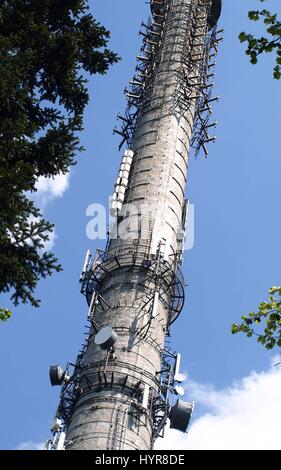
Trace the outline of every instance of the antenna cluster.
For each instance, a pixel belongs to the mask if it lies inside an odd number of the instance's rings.
[[[223,38],[223,29],[218,30],[215,18],[219,15],[221,8],[221,1],[199,1],[190,3],[188,14],[186,18],[186,33],[184,41],[186,45],[181,58],[181,66],[178,72],[178,86],[174,98],[174,109],[180,110],[184,114],[195,106],[193,134],[191,144],[195,151],[196,158],[202,149],[206,157],[209,155],[207,144],[216,141],[216,136],[209,135],[209,131],[218,125],[218,121],[212,121],[212,104],[219,101],[219,96],[213,96],[214,82],[212,81],[215,76],[214,69],[216,65],[215,58],[218,54],[218,47]],[[151,1],[153,19],[149,19],[147,23],[142,23],[142,28],[139,34],[143,37],[143,43],[137,58],[138,63],[134,76],[125,92],[127,99],[127,107],[124,115],[118,114],[117,118],[121,123],[121,127],[115,127],[113,132],[122,137],[119,147],[119,151],[126,143],[128,148],[132,148],[139,119],[141,114],[149,104],[155,85],[157,67],[161,59],[163,40],[167,23],[167,14],[172,5],[170,0]],[[205,16],[201,11],[207,8],[209,12],[209,21],[205,22]]]
[[[132,399],[133,415],[144,422],[149,420],[153,429],[152,436],[152,443],[159,437],[164,437],[164,430],[169,417],[171,421],[171,427],[186,432],[193,410],[194,404],[178,400],[174,406],[170,406],[169,395],[181,396],[186,392],[181,385],[187,377],[180,373],[180,367],[181,355],[172,351],[170,347],[165,347],[163,352],[159,343],[153,345],[160,350],[162,355],[162,366],[155,376],[150,375],[140,368],[131,366],[120,361],[118,357],[118,339],[130,332],[134,337],[132,348],[140,342],[154,342],[149,330],[156,317],[160,303],[166,303],[169,297],[170,320],[166,335],[170,336],[170,327],[182,310],[184,302],[184,288],[183,277],[178,267],[172,266],[163,258],[163,250],[160,246],[154,261],[137,253],[117,255],[98,250],[95,258],[87,251],[80,279],[81,291],[86,297],[89,306],[88,319],[90,325],[88,329],[90,333],[78,356],[75,364],[68,364],[65,370],[60,366],[56,365],[50,367],[50,381],[52,386],[62,386],[60,402],[55,419],[60,426],[52,426],[53,439],[47,443],[48,450],[60,450],[62,439],[60,435],[64,436],[77,401],[82,395],[94,390],[99,391],[108,389],[121,391]],[[112,307],[100,294],[100,287],[105,276],[119,268],[131,268],[133,263],[136,268],[145,266],[146,274],[143,288],[146,294],[138,308],[139,316],[147,316],[146,324],[141,328],[129,331],[123,326],[114,328],[109,325],[101,328],[95,320],[97,312],[104,312]],[[97,348],[105,353],[100,361],[92,363],[87,362],[86,352],[92,337]],[[64,448],[72,444],[64,441]],[[184,430],[182,423],[186,423]]]

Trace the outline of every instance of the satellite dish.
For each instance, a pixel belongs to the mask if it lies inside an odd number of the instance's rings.
[[[64,384],[62,383],[68,380],[68,377],[66,371],[62,369],[62,367],[58,365],[54,365],[56,366],[50,366],[49,373],[50,381],[52,386],[58,386]]]
[[[182,400],[178,399],[176,403],[171,409],[169,416],[170,420],[170,427],[171,429],[175,429],[182,432],[186,433],[193,411],[194,407],[194,403],[189,403]]]
[[[107,350],[113,347],[116,342],[118,338],[116,333],[114,331],[111,326],[106,326],[99,331],[95,337],[95,344],[101,348],[103,350]]]
[[[175,386],[174,391],[176,395],[178,395],[183,396],[185,393],[185,391],[183,387],[181,386]]]

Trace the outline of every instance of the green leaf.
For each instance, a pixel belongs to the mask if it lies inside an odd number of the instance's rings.
[[[281,76],[281,70],[279,66],[278,66],[274,68],[274,75],[273,73],[274,79],[279,80],[280,80]]]
[[[4,322],[6,321],[12,316],[12,312],[10,310],[6,309],[0,308],[0,322]]]
[[[273,75],[274,79],[280,80],[281,76],[280,68],[281,64],[280,55],[281,57],[281,21],[279,21],[277,14],[272,14],[267,8],[260,11],[256,10],[249,11],[248,15],[250,20],[257,22],[257,21],[261,21],[262,26],[264,29],[264,35],[255,37],[253,34],[248,34],[245,32],[240,32],[239,39],[241,43],[247,42],[248,46],[246,50],[246,55],[249,56],[250,61],[253,65],[257,64],[259,55],[266,53],[269,54],[276,53],[276,62],[277,66],[274,68]]]
[[[245,42],[248,38],[248,34],[247,36],[245,32],[241,32],[239,36],[239,39],[241,43]]]
[[[259,12],[257,11],[249,11],[248,15],[250,19],[250,20],[257,21],[259,20],[260,16]]]
[[[264,346],[268,350],[272,349],[276,346],[281,347],[281,292],[280,287],[273,286],[269,291],[269,302],[262,301],[259,305],[259,309],[258,313],[250,312],[249,315],[243,315],[241,324],[232,324],[232,334],[243,333],[250,339],[254,334],[257,336],[257,342]],[[260,328],[256,332],[253,327],[256,325]],[[260,331],[261,327],[264,331]]]
[[[257,64],[258,60],[257,61],[257,56],[256,55],[252,55],[250,61],[253,65]]]

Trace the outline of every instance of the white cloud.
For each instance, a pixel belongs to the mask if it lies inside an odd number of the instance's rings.
[[[231,387],[219,390],[212,386],[199,384],[189,381],[187,395],[190,400],[196,402],[197,411],[203,408],[204,412],[201,417],[193,419],[188,434],[183,434],[173,430],[167,429],[165,439],[159,439],[156,444],[156,449],[185,450],[281,450],[281,367],[274,366],[281,358],[274,358],[270,368],[265,372],[258,373],[253,372],[247,377],[233,383]]]
[[[51,203],[57,198],[62,197],[65,192],[69,187],[70,173],[66,174],[60,174],[53,178],[48,178],[40,177],[36,184],[37,192],[33,193],[29,196],[35,203],[36,207],[40,209],[43,214],[47,207]],[[44,244],[44,251],[50,251],[54,246],[57,237],[55,230],[49,234],[49,241]]]
[[[32,441],[26,441],[28,442],[21,443],[16,450],[43,450],[44,448],[44,442],[36,443]]]
[[[42,211],[44,210],[48,204],[58,197],[62,197],[64,193],[69,187],[69,181],[70,175],[69,173],[65,175],[61,173],[54,178],[48,178],[40,177],[36,184],[37,192],[33,195],[34,199]]]

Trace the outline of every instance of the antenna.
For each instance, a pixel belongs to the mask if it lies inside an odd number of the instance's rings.
[[[175,365],[174,372],[174,381],[177,382],[181,383],[185,381],[186,379],[186,375],[181,373],[180,372],[181,358],[181,354],[177,352]]]
[[[159,293],[157,290],[154,295],[152,307],[152,311],[151,315],[152,319],[155,319],[157,314],[158,305],[159,299]]]
[[[80,280],[82,279],[84,274],[85,274],[88,264],[90,256],[90,250],[88,249],[86,253],[85,259],[83,267],[80,278]]]
[[[150,389],[149,385],[145,384],[144,387],[143,397],[142,406],[144,409],[148,409],[148,406],[149,394]]]
[[[170,427],[171,429],[175,429],[182,432],[186,433],[194,408],[194,403],[189,403],[178,399],[176,403],[171,409],[169,416],[170,420]]]

